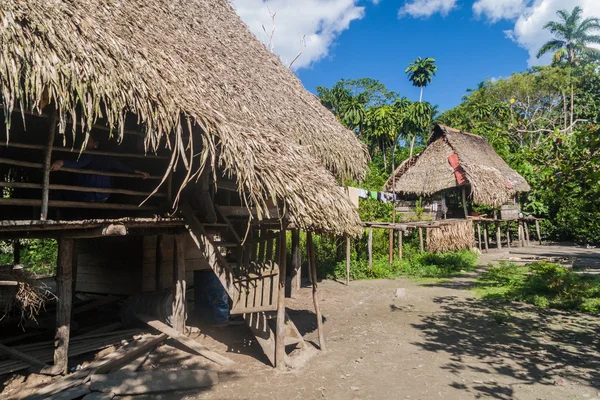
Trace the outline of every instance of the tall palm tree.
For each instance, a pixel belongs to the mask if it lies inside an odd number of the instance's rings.
[[[422,101],[423,93],[423,89],[431,82],[433,77],[438,69],[435,64],[435,58],[424,58],[418,57],[415,61],[411,62],[405,72],[409,76],[409,80],[412,82],[413,86],[420,88],[420,102]]]
[[[557,64],[565,60],[570,67],[574,67],[578,65],[579,58],[583,55],[599,52],[597,50],[589,47],[590,44],[600,44],[600,35],[596,34],[600,29],[600,18],[591,17],[582,20],[583,9],[577,5],[570,14],[567,10],[559,10],[557,13],[561,21],[551,21],[544,25],[544,29],[548,30],[554,35],[554,39],[547,42],[540,49],[537,55],[538,58],[549,52],[554,52],[553,61]],[[574,85],[571,83],[571,103],[570,122],[572,127],[574,119]]]
[[[538,58],[549,52],[554,52],[554,61],[557,63],[564,60],[571,66],[576,66],[578,62],[578,57],[588,52],[598,51],[588,46],[591,44],[600,44],[600,35],[596,34],[600,29],[600,18],[590,17],[582,21],[582,15],[583,11],[581,7],[577,6],[570,13],[566,10],[557,11],[560,21],[551,21],[544,25],[544,29],[548,30],[553,34],[554,38],[543,45],[540,49],[537,55]]]

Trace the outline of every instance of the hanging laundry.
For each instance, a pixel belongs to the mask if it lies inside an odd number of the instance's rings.
[[[369,191],[369,197],[374,200],[378,200],[378,192],[375,192],[371,191],[370,193]]]
[[[356,188],[352,187],[346,187],[347,196],[348,196],[351,202],[354,206],[356,208],[360,207],[359,206],[359,193],[361,189]]]
[[[370,198],[369,197],[369,191],[368,191],[364,189],[358,189],[359,193],[359,198],[364,199]]]

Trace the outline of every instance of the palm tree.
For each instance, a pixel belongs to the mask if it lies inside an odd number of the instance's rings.
[[[540,49],[537,55],[538,58],[549,52],[554,52],[554,61],[557,63],[565,59],[570,66],[576,66],[578,63],[578,57],[585,53],[598,51],[588,46],[591,44],[600,44],[600,35],[594,34],[596,31],[600,31],[600,18],[590,17],[582,21],[583,9],[577,5],[570,14],[567,10],[560,10],[557,13],[561,21],[550,21],[543,28],[549,30],[555,38],[544,44]]]
[[[540,49],[537,55],[538,58],[549,52],[554,51],[553,61],[557,64],[565,60],[570,67],[574,67],[578,65],[579,57],[586,54],[597,53],[597,50],[589,47],[590,44],[600,44],[600,35],[594,33],[600,30],[600,18],[590,17],[582,21],[583,9],[577,5],[570,14],[567,10],[560,10],[557,13],[561,21],[550,21],[543,27],[552,33],[555,38],[544,44]],[[570,122],[572,127],[574,118],[574,85],[571,83],[571,105]]]
[[[423,59],[419,56],[415,61],[411,62],[405,72],[409,76],[409,80],[412,82],[413,86],[420,88],[420,102],[422,101],[423,93],[423,89],[431,82],[433,77],[438,69],[435,65],[435,58],[427,58]]]

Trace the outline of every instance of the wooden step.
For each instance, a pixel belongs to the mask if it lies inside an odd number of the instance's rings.
[[[213,241],[214,245],[218,247],[232,248],[240,246],[240,244],[236,242],[220,241]]]

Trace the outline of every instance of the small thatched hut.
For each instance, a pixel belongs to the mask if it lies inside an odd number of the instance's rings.
[[[57,293],[59,298],[57,344],[54,360],[58,372],[66,371],[71,311],[72,287],[89,292],[128,295],[174,288],[173,325],[181,332],[185,323],[185,289],[196,270],[213,269],[233,302],[232,313],[244,314],[272,363],[284,366],[286,229],[342,235],[362,234],[361,220],[347,198],[337,188],[335,177],[362,178],[369,157],[366,147],[308,92],[291,72],[254,37],[226,0],[131,0],[127,1],[77,0],[0,0],[0,100],[4,116],[0,139],[0,239],[55,237],[59,242]],[[89,187],[73,177],[91,175],[110,185]],[[263,313],[277,311],[277,341]],[[103,157],[121,158],[127,166],[116,168],[99,161]],[[87,147],[91,135],[95,144],[99,135],[103,149]],[[73,200],[82,192],[87,200]]]
[[[461,131],[442,125],[436,125],[424,151],[402,163],[388,180],[385,186],[385,190],[402,194],[428,197],[448,191],[457,191],[463,187],[474,203],[494,207],[498,207],[514,197],[518,193],[530,191],[530,187],[524,178],[508,166],[506,162],[495,152],[487,140],[483,137]]]

